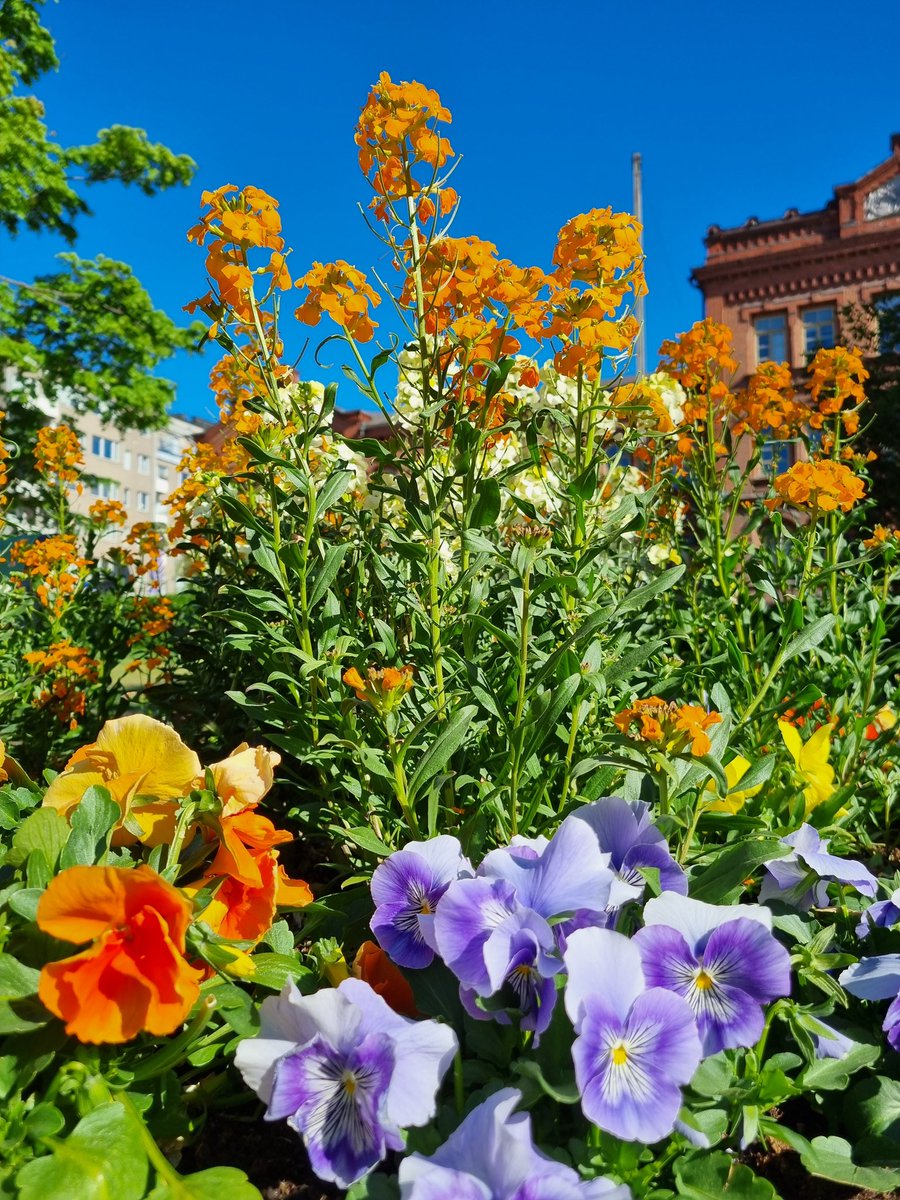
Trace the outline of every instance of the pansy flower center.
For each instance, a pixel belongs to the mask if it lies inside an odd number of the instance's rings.
[[[714,979],[705,969],[701,968],[695,977],[694,982],[694,986],[699,990],[708,990],[714,987]]]
[[[612,1063],[617,1066],[621,1066],[628,1062],[629,1056],[626,1046],[621,1042],[611,1047],[611,1055]]]

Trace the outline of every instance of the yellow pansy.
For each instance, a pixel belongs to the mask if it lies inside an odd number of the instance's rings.
[[[706,804],[706,811],[713,812],[724,812],[735,814],[743,807],[747,799],[757,794],[763,788],[761,784],[739,791],[733,790],[750,768],[751,763],[741,755],[737,755],[724,768],[728,789],[727,796]],[[717,790],[715,780],[710,780],[706,786],[706,790],[715,794]]]
[[[210,766],[214,781],[216,793],[223,802],[223,816],[230,816],[257,805],[272,787],[274,779],[274,769],[282,761],[279,754],[261,747],[251,747],[246,743],[242,743],[225,759]],[[202,784],[202,780],[198,780],[198,785]]]
[[[137,714],[106,722],[95,742],[78,750],[48,788],[42,803],[68,817],[90,787],[96,785],[106,788],[123,811],[113,839],[113,845],[121,845],[138,840],[150,846],[169,839],[173,833],[178,799],[189,792],[201,769],[197,755],[184,744],[174,729],[145,715]],[[142,830],[139,838],[124,828],[124,820],[130,817]],[[149,803],[134,804],[138,797],[152,798]]]
[[[787,721],[779,721],[778,726],[785,744],[794,759],[798,772],[804,780],[805,816],[809,815],[817,806],[830,799],[835,790],[835,771],[828,761],[830,754],[832,725],[826,724],[819,727],[806,742],[802,740],[798,730]]]

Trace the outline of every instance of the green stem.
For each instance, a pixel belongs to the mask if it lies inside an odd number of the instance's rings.
[[[513,750],[510,789],[510,820],[511,836],[516,836],[518,832],[518,792],[522,750],[520,733],[527,688],[528,654],[531,626],[530,597],[530,581],[533,563],[529,561],[523,570],[522,581],[522,602],[520,618],[517,697],[511,734]]]
[[[419,825],[416,815],[408,800],[407,782],[401,756],[395,738],[389,732],[388,737],[389,755],[392,763],[396,797],[407,826],[414,839],[418,839],[420,835]]]

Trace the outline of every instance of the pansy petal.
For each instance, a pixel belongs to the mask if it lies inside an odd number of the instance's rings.
[[[579,1028],[582,1007],[587,996],[600,996],[621,1019],[625,1019],[633,1003],[645,988],[645,981],[640,950],[636,944],[623,935],[611,930],[595,928],[583,928],[575,931],[568,936],[564,960],[567,976],[565,995],[566,1011],[575,1028]]]
[[[864,958],[844,970],[838,978],[838,983],[853,995],[868,1000],[879,1000],[896,997],[900,992],[900,954],[895,953],[876,957]]]
[[[711,933],[703,949],[703,965],[715,979],[739,988],[760,1002],[766,1002],[789,994],[791,983],[790,956],[786,948],[762,926],[753,921],[735,920],[722,925]]]
[[[710,904],[671,892],[650,899],[644,907],[644,926],[668,926],[681,932],[690,946],[695,947],[710,932],[727,922],[738,919],[754,920],[771,931],[773,919],[771,911],[763,905],[742,905],[723,906]]]

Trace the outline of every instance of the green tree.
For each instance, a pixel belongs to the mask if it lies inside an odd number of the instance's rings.
[[[865,386],[869,403],[863,410],[860,445],[863,450],[871,450],[879,457],[869,465],[873,494],[877,505],[875,516],[878,521],[893,527],[900,525],[900,505],[898,501],[897,480],[900,475],[900,292],[887,291],[865,303],[852,303],[842,308],[842,323],[848,340],[863,351],[870,377]]]
[[[129,266],[101,255],[90,261],[69,252],[59,255],[60,270],[26,282],[0,276],[0,367],[13,368],[18,392],[7,397],[8,416],[4,436],[28,446],[33,414],[27,392],[39,386],[50,397],[64,389],[77,411],[95,410],[117,426],[147,429],[162,426],[175,385],[152,374],[157,365],[180,348],[194,348],[203,329],[198,324],[182,329],[155,306]],[[44,119],[44,104],[30,91],[43,75],[58,67],[52,35],[40,20],[44,0],[2,0],[0,7],[0,225],[12,238],[23,231],[56,233],[72,245],[76,240],[78,219],[91,213],[82,191],[89,185],[115,180],[151,195],[172,186],[189,184],[197,167],[191,158],[151,142],[143,130],[116,125],[100,131],[94,144],[64,147],[52,140]]]

